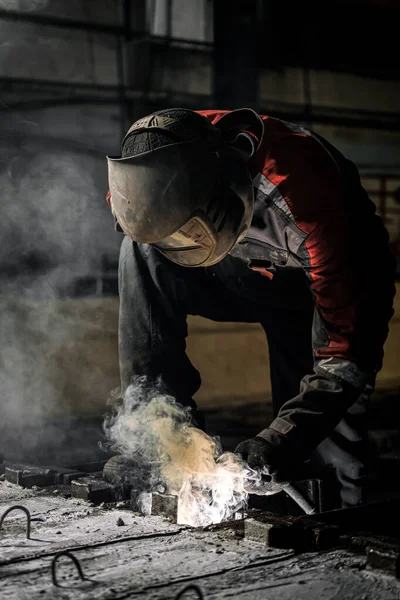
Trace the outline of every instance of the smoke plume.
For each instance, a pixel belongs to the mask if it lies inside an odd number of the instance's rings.
[[[1,120],[0,127],[0,338],[0,452],[6,459],[30,462],[58,461],[69,464],[72,454],[74,463],[95,459],[104,409],[109,391],[118,381],[116,333],[117,325],[117,299],[92,297],[102,293],[102,277],[105,267],[117,260],[121,237],[113,231],[113,221],[104,199],[107,188],[106,153],[118,143],[119,129],[114,120],[118,107],[69,103],[70,92],[38,84],[36,80],[61,81],[91,81],[108,77],[109,63],[100,66],[93,60],[81,60],[92,37],[62,28],[44,28],[33,22],[24,22],[24,14],[37,11],[60,17],[72,17],[80,12],[85,16],[85,3],[48,0],[0,0],[0,9],[21,12],[21,18],[0,20],[0,74],[11,81],[2,86],[0,97]],[[89,442],[84,418],[97,417],[98,421]],[[11,83],[15,78],[33,82],[20,84]]]
[[[160,490],[178,497],[178,523],[196,526],[203,526],[228,520],[245,507],[248,498],[247,485],[260,479],[260,474],[253,470],[236,455],[229,452],[223,453],[217,440],[211,437],[191,424],[189,410],[177,403],[173,397],[162,394],[156,388],[148,385],[145,378],[138,378],[126,391],[122,405],[105,421],[105,431],[113,449],[135,464],[135,486],[136,492]]]
[[[102,194],[95,177],[105,165],[103,160],[66,151],[46,151],[34,140],[21,149],[3,139],[0,145],[1,218],[0,223],[0,328],[2,335],[0,354],[0,451],[9,459],[16,457],[32,461],[38,448],[57,448],[61,451],[68,418],[93,412],[94,402],[106,404],[108,391],[118,380],[115,376],[111,383],[109,371],[101,372],[102,358],[96,355],[95,343],[105,344],[105,324],[114,314],[107,301],[93,298],[73,300],[77,286],[88,277],[101,276],[101,255],[109,253],[112,244],[116,248],[119,241],[113,233],[112,219],[103,208]],[[78,435],[72,452],[85,445]],[[86,373],[82,373],[82,359],[88,362]],[[60,427],[53,427],[53,422],[60,422]],[[47,461],[56,459],[48,453]],[[94,449],[98,438],[92,441]],[[99,405],[97,414],[104,408]]]

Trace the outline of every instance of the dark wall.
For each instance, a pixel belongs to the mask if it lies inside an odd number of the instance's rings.
[[[260,17],[265,34],[258,41],[259,66],[277,68],[284,65],[303,66],[356,73],[372,77],[395,79],[400,79],[400,70],[398,41],[400,18],[400,8],[398,3],[372,2],[337,0],[326,2],[293,2],[286,0],[264,2]]]

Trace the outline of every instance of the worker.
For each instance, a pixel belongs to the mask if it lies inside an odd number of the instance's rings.
[[[200,376],[186,355],[187,315],[198,315],[216,321],[260,323],[266,332],[269,348],[274,420],[255,436],[240,443],[236,450],[251,466],[267,470],[274,482],[293,480],[309,460],[317,469],[334,468],[337,485],[338,507],[354,506],[364,502],[367,476],[367,407],[383,357],[383,348],[393,310],[394,286],[394,262],[388,250],[388,233],[360,181],[356,166],[319,134],[304,127],[254,112],[250,109],[195,111],[175,108],[158,111],[135,122],[122,141],[121,157],[108,157],[109,191],[107,196],[118,230],[123,232],[119,270],[120,315],[119,326],[119,351],[122,390],[141,375],[192,411],[194,425],[204,426],[193,397],[200,385]]]

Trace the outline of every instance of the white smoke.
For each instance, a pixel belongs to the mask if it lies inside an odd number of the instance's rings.
[[[2,192],[2,221],[0,227],[2,242],[0,253],[0,265],[9,272],[9,277],[2,281],[2,292],[15,291],[15,284],[20,289],[29,288],[34,297],[49,297],[61,289],[66,289],[76,277],[90,273],[90,263],[98,257],[96,246],[87,243],[92,231],[92,222],[90,218],[90,207],[99,203],[97,190],[92,176],[78,160],[67,153],[53,154],[42,152],[36,155],[27,155],[17,156],[8,162],[7,169],[0,174],[0,180]],[[33,269],[28,267],[33,261],[45,264],[42,277],[37,271],[32,278],[31,285],[26,285]],[[16,273],[23,263],[27,263],[26,274],[20,273],[18,280],[14,277],[13,266]]]
[[[46,108],[47,101],[53,98],[43,89],[29,87],[20,90],[5,86],[0,95],[0,107],[2,111],[0,143],[0,320],[1,341],[0,358],[0,451],[8,458],[21,455],[33,461],[45,447],[61,449],[63,432],[67,431],[69,418],[102,414],[110,388],[118,382],[116,353],[114,362],[99,356],[109,333],[109,353],[116,351],[112,344],[112,336],[116,326],[115,312],[108,300],[99,298],[73,299],[84,290],[93,295],[96,280],[100,285],[104,258],[117,259],[120,236],[113,232],[113,221],[104,199],[107,188],[105,156],[109,141],[114,109],[71,105]],[[77,45],[67,32],[24,22],[23,13],[41,11],[62,17],[68,15],[70,3],[45,0],[0,0],[0,9],[21,12],[22,20],[0,20],[0,68],[2,76],[41,79],[93,79],[94,62],[86,61],[76,67]],[[85,445],[77,433],[75,447],[66,448],[66,453]]]
[[[82,396],[79,406],[79,414],[91,414],[101,395],[103,381],[105,405],[109,387],[113,385],[109,373],[103,374],[87,339],[88,333],[101,343],[105,336],[102,326],[107,305],[94,305],[94,299],[67,300],[75,295],[79,281],[101,276],[101,255],[109,253],[111,242],[115,247],[115,257],[119,240],[113,234],[113,222],[105,207],[104,195],[99,188],[96,178],[102,166],[98,158],[64,151],[44,149],[33,142],[19,149],[3,140],[0,146],[1,217],[0,222],[0,327],[2,341],[0,351],[0,450],[8,457],[25,455],[32,459],[47,445],[61,449],[63,435],[60,428],[54,433],[52,423],[66,423],[78,406],[77,397]],[[85,374],[82,370],[82,359],[91,361]]]
[[[137,465],[141,464],[142,490],[138,489],[136,472],[135,491],[149,491],[149,481],[152,489],[162,487],[165,492],[178,496],[178,523],[196,526],[203,526],[228,520],[247,505],[248,493],[247,489],[250,482],[255,483],[260,481],[261,475],[252,469],[238,456],[229,452],[222,453],[217,441],[191,424],[189,411],[176,402],[173,397],[162,394],[155,388],[148,387],[145,378],[139,378],[126,391],[122,405],[115,414],[107,418],[105,425],[105,431],[113,449]]]

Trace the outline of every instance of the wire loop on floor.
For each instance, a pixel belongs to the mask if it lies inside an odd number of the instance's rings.
[[[9,507],[3,514],[0,519],[0,531],[1,529],[6,516],[11,512],[17,510],[19,510],[25,513],[26,517],[26,538],[30,540],[31,530],[31,516],[30,512],[25,506],[19,505],[16,505]]]
[[[55,555],[52,561],[51,567],[52,577],[52,581],[55,586],[61,587],[57,579],[56,574],[56,568],[58,560],[63,556],[70,558],[75,565],[81,580],[85,580],[86,579],[79,561],[71,552],[67,551],[61,551]]]
[[[190,591],[194,591],[197,593],[200,600],[204,600],[204,595],[200,587],[194,584],[191,584],[184,588],[176,595],[175,600],[179,600],[186,592]]]

